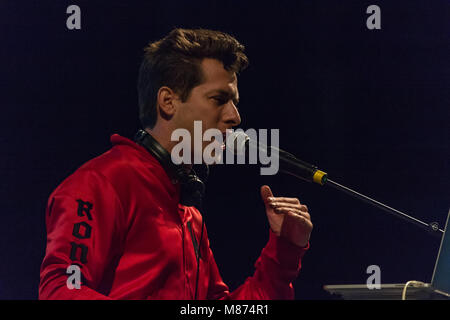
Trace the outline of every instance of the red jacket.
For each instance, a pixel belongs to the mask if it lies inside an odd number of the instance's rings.
[[[85,164],[63,182],[50,196],[46,212],[47,242],[46,253],[41,266],[39,292],[39,299],[194,299],[196,271],[196,258],[193,242],[187,224],[190,220],[193,231],[199,242],[201,227],[201,215],[196,208],[179,205],[179,184],[173,184],[159,163],[147,150],[130,140],[114,134],[110,139],[114,146],[109,151]],[[222,279],[212,253],[205,228],[200,248],[201,252],[198,299],[294,299],[294,291],[291,283],[297,276],[300,266],[300,260],[306,250],[292,244],[269,231],[269,240],[255,264],[256,272],[231,294]],[[81,289],[69,289],[66,284],[69,275],[65,270],[72,264],[80,265],[82,277]]]

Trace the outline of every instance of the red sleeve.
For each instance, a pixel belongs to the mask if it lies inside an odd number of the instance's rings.
[[[212,254],[210,250],[209,260],[211,273],[210,284],[208,292],[208,299],[225,299],[248,300],[281,300],[294,299],[294,291],[292,283],[296,278],[301,267],[301,259],[309,247],[301,248],[291,243],[286,239],[277,236],[270,230],[269,240],[255,264],[255,271],[252,277],[247,278],[245,282],[234,291],[230,293],[227,287],[222,280]]]
[[[122,207],[114,189],[103,176],[90,170],[78,170],[61,184],[50,196],[46,212],[47,243],[45,256],[40,269],[39,299],[84,299],[108,299],[108,297],[102,294],[102,281],[108,277],[107,267],[113,259],[119,248],[115,248],[114,244],[120,243],[118,228],[120,222]],[[81,272],[81,289],[69,289],[66,283],[70,275],[65,272],[70,265],[79,265]]]

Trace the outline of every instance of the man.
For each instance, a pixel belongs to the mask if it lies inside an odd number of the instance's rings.
[[[63,182],[50,196],[46,214],[47,236],[47,251],[41,267],[39,294],[40,299],[290,299],[294,297],[292,284],[300,268],[300,260],[308,247],[312,226],[307,208],[295,198],[273,197],[269,186],[262,186],[261,193],[270,227],[268,242],[255,264],[256,270],[238,289],[231,293],[221,278],[209,245],[206,229],[202,224],[201,213],[193,206],[187,206],[180,203],[182,183],[172,177],[164,162],[142,145],[115,134],[111,138],[113,145],[111,150],[85,164]],[[197,30],[175,29],[168,36],[147,46],[140,70],[138,85],[140,119],[146,132],[158,147],[169,155],[176,142],[170,140],[173,130],[183,128],[194,134],[194,120],[201,121],[203,130],[214,128],[223,132],[240,124],[241,119],[236,106],[238,102],[237,74],[248,65],[243,46],[231,36],[220,32],[201,29]],[[69,285],[67,267],[76,265],[81,269],[82,285],[74,288]]]

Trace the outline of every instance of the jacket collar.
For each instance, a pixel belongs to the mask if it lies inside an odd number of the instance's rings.
[[[115,146],[126,146],[132,148],[140,162],[152,172],[152,174],[156,175],[164,186],[168,192],[171,198],[176,199],[178,204],[180,193],[180,186],[179,182],[175,180],[170,178],[168,174],[163,167],[155,157],[142,146],[131,140],[118,134],[113,134],[110,139],[111,143]]]

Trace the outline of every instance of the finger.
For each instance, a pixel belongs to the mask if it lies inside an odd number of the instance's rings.
[[[272,208],[281,207],[288,207],[298,209],[302,211],[303,211],[307,212],[308,210],[306,205],[293,204],[284,202],[270,202],[269,204]]]
[[[311,217],[309,213],[293,208],[281,207],[274,209],[275,213],[280,214],[294,213],[295,214],[299,216],[301,216],[309,220],[311,219]]]
[[[267,206],[268,208],[270,202],[269,198],[273,198],[273,195],[271,190],[269,186],[265,185],[263,185],[260,191],[262,199],[267,209]]]
[[[270,201],[275,202],[284,202],[294,204],[301,204],[298,198],[279,197],[271,197]]]
[[[285,207],[277,207],[273,209],[276,213],[281,213],[292,212],[298,215],[304,216],[306,217],[310,217],[310,216],[309,212],[303,211],[297,208]]]

